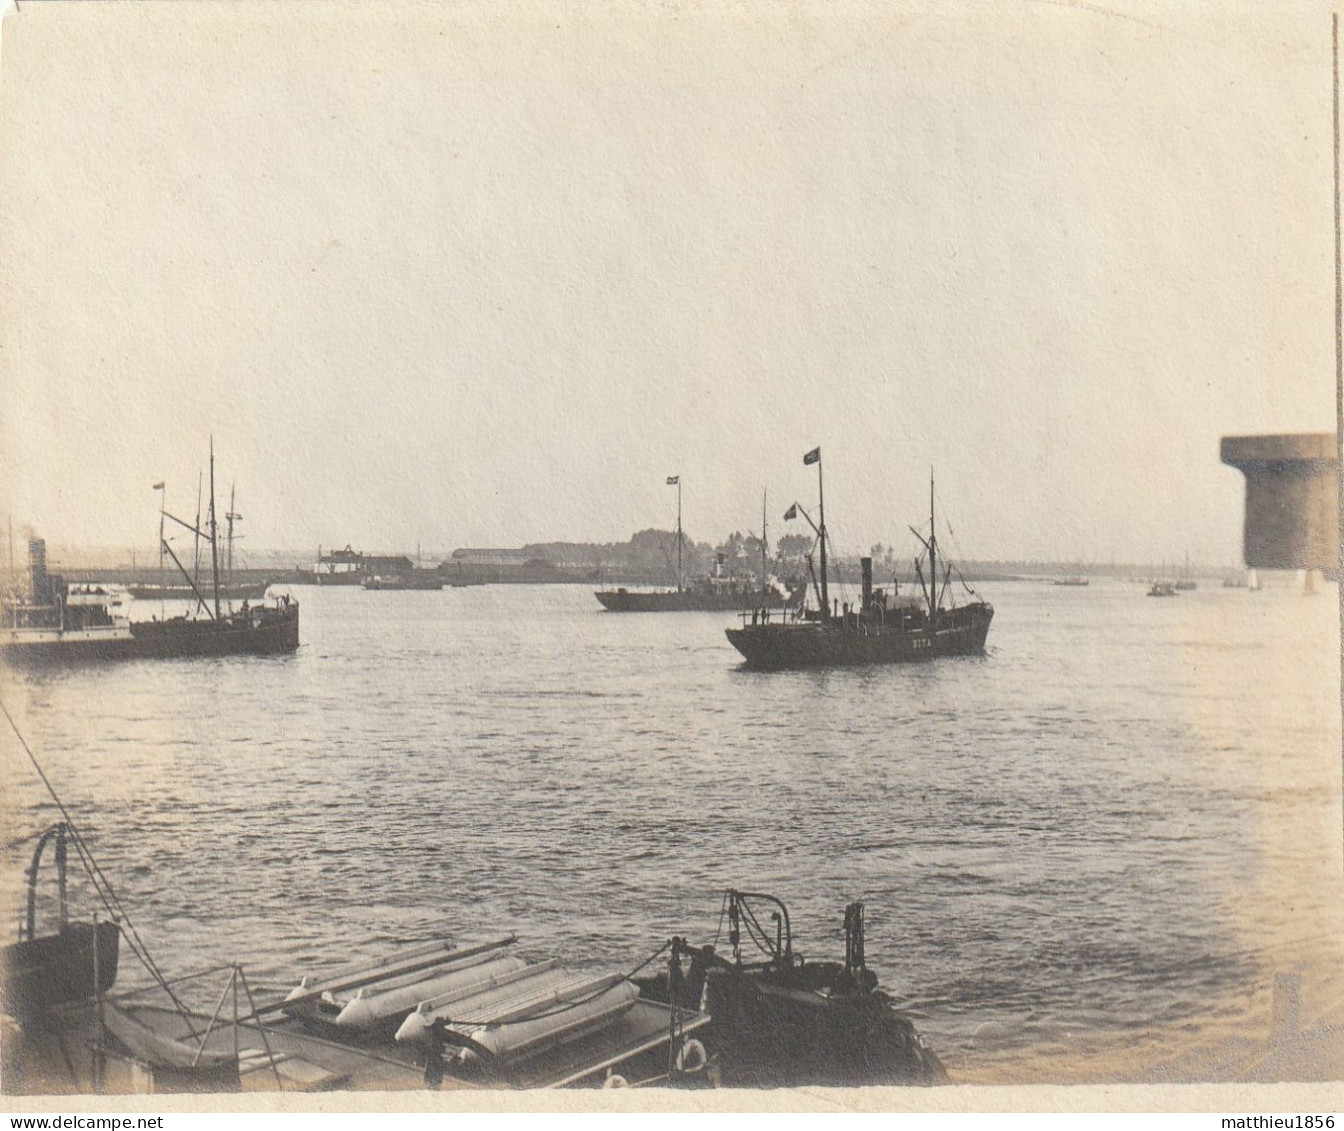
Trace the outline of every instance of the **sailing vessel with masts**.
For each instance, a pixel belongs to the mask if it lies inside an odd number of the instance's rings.
[[[240,582],[235,580],[234,567],[234,524],[243,517],[235,510],[235,488],[231,486],[229,507],[226,513],[226,562],[224,579],[219,586],[219,594],[222,600],[236,601],[261,599],[272,582],[268,579],[254,582]],[[160,582],[152,585],[132,584],[126,587],[131,597],[137,600],[195,600],[190,584],[164,583],[161,576]],[[163,524],[161,511],[160,536],[160,574],[163,574]],[[200,578],[199,567],[193,566],[193,576],[199,585]],[[153,489],[160,491],[165,490],[164,483],[157,483]]]
[[[718,556],[713,572],[688,585],[685,581],[683,567],[683,543],[680,475],[667,477],[667,486],[677,486],[677,588],[673,590],[633,590],[622,588],[596,591],[594,595],[606,610],[614,612],[657,612],[738,611],[763,608],[782,609],[795,602],[795,596],[789,587],[770,578],[768,568],[768,542],[766,536],[764,502],[762,511],[761,572],[759,580],[725,571],[724,555]]]
[[[861,558],[862,594],[857,607],[831,600],[828,586],[827,541],[819,446],[806,454],[803,463],[818,466],[820,524],[812,524],[819,544],[820,572],[812,576],[819,607],[772,619],[765,609],[743,614],[743,626],[725,630],[729,641],[744,657],[748,667],[771,669],[922,661],[946,656],[982,654],[994,610],[961,580],[961,584],[974,599],[959,606],[949,599],[953,568],[940,554],[935,526],[933,479],[930,475],[930,514],[928,539],[912,527],[925,552],[914,564],[924,598],[901,597],[873,588],[872,558]],[[788,516],[801,512],[811,525],[811,518],[795,502]],[[927,581],[922,564],[926,557],[928,569]]]
[[[212,444],[210,458],[210,500],[207,530],[169,514],[160,501],[160,546],[182,574],[196,605],[192,613],[135,621],[123,612],[118,593],[110,588],[72,583],[47,571],[45,545],[39,538],[30,541],[30,593],[23,599],[5,603],[0,638],[0,653],[7,662],[73,662],[87,660],[286,653],[299,646],[299,604],[284,596],[269,604],[252,604],[247,600],[235,611],[221,589]],[[165,520],[171,520],[210,545],[210,585],[205,591],[173,551],[162,531]]]
[[[1173,584],[1174,589],[1178,591],[1193,591],[1197,589],[1197,583],[1191,572],[1188,551],[1185,556],[1185,566],[1183,576],[1175,580]]]

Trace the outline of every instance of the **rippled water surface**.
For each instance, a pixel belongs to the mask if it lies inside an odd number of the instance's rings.
[[[5,699],[163,968],[180,974],[216,959],[242,962],[255,987],[285,989],[302,973],[428,935],[517,930],[532,949],[614,969],[634,965],[674,932],[712,939],[724,886],[772,890],[790,903],[798,949],[815,958],[842,956],[841,910],[848,899],[867,901],[869,961],[961,1079],[1063,1079],[1078,1059],[1118,1078],[1143,1074],[1141,1047],[1158,1059],[1263,1007],[1266,979],[1275,969],[1339,970],[1341,936],[1339,648],[1336,594],[1210,589],[1159,602],[1121,581],[1074,589],[1022,582],[986,586],[997,610],[986,658],[830,672],[751,674],[739,668],[719,614],[606,614],[585,588],[499,586],[417,593],[301,588],[303,648],[293,657],[131,663],[4,677]],[[54,816],[13,735],[2,741],[15,838]]]

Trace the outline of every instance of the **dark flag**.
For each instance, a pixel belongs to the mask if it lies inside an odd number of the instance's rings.
[[[820,446],[805,454],[803,461],[804,465],[811,465],[819,462],[820,458]]]
[[[786,521],[791,520],[797,517],[797,506],[795,502],[784,514],[782,518]]]
[[[679,481],[679,475],[677,476],[669,476],[666,481],[667,485],[678,485]]]

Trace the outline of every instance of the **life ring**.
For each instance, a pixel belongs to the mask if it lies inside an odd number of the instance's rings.
[[[614,1073],[609,1073],[604,1079],[601,1086],[602,1090],[624,1088],[629,1086],[628,1082],[625,1077]]]
[[[675,1066],[678,1072],[685,1074],[692,1074],[701,1070],[706,1066],[708,1059],[706,1048],[698,1039],[691,1038],[683,1042],[678,1051],[675,1058]]]

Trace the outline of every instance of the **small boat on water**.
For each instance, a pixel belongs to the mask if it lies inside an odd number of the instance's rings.
[[[6,662],[43,664],[141,658],[171,658],[244,654],[263,655],[291,652],[299,647],[299,605],[284,594],[268,604],[253,604],[246,598],[236,610],[221,589],[214,489],[214,450],[210,453],[210,505],[207,530],[160,510],[160,545],[181,574],[195,607],[187,614],[133,620],[125,609],[122,592],[109,586],[74,583],[48,572],[45,541],[33,538],[29,544],[29,593],[3,602],[0,626],[0,655]],[[205,591],[177,557],[162,532],[165,519],[182,526],[210,545],[211,579]]]
[[[1148,591],[1147,596],[1161,598],[1177,596],[1179,587],[1177,583],[1166,581],[1153,581]]]
[[[715,1056],[723,1085],[746,1087],[890,1085],[934,1085],[948,1082],[943,1064],[888,995],[877,988],[877,976],[866,967],[863,903],[851,903],[844,913],[845,961],[807,961],[795,951],[788,908],[774,895],[730,890],[725,894],[717,939],[726,925],[730,954],[721,956],[713,945],[694,947],[682,939],[674,939],[674,962],[665,973],[638,981],[647,997],[699,1006],[711,1017],[703,1037]]]
[[[726,629],[727,638],[752,668],[773,669],[923,661],[942,657],[983,654],[994,610],[961,579],[961,585],[973,599],[960,606],[949,600],[953,569],[940,555],[934,524],[933,481],[930,477],[929,538],[910,528],[925,550],[915,564],[924,599],[902,598],[873,587],[872,558],[861,557],[862,585],[860,604],[853,607],[830,602],[827,572],[827,537],[820,475],[821,457],[819,447],[804,455],[804,463],[819,466],[820,525],[813,524],[820,552],[820,573],[812,575],[818,603],[817,610],[796,610],[775,618],[765,609],[743,614],[742,627]],[[800,513],[811,523],[810,517],[795,502],[785,517]],[[926,557],[929,577],[923,574]]]
[[[1054,586],[1069,587],[1086,587],[1090,585],[1090,580],[1088,577],[1078,577],[1056,578],[1053,582]]]

